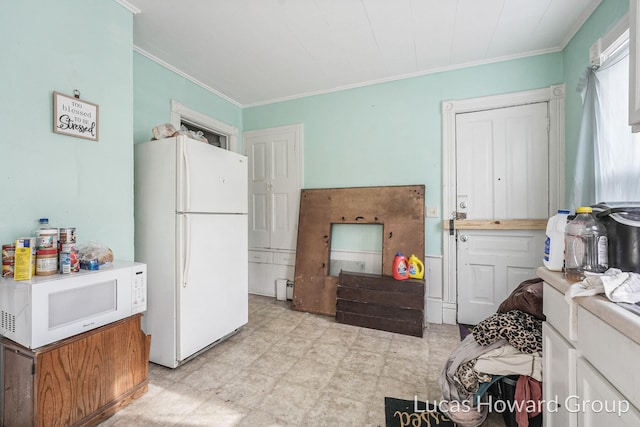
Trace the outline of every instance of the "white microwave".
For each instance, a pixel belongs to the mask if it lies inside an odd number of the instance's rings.
[[[146,264],[122,261],[115,262],[97,271],[82,270],[76,273],[35,276],[29,281],[15,281],[10,278],[0,278],[0,335],[30,349],[34,349],[145,311],[147,306]]]

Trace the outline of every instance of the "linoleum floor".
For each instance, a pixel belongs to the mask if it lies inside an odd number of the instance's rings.
[[[458,326],[428,324],[421,338],[336,323],[333,317],[300,312],[291,309],[291,302],[261,296],[249,295],[249,323],[233,336],[175,369],[149,363],[149,391],[102,423],[101,427],[146,426],[224,427],[247,426],[257,427],[270,426],[385,426],[384,397],[392,397],[410,400],[439,401],[441,395],[437,381],[444,362],[460,340]],[[482,427],[505,426],[500,414],[494,413],[489,415]]]

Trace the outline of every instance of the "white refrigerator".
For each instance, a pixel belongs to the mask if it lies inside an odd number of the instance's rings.
[[[184,136],[171,138],[135,144],[134,176],[135,254],[136,261],[147,263],[148,279],[148,296],[147,311],[142,319],[144,332],[151,335],[150,361],[173,369],[218,341],[231,335],[248,321],[248,174],[246,157]]]

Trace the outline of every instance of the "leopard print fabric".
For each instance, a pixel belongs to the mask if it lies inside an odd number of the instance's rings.
[[[488,345],[502,338],[507,340],[513,347],[522,352],[529,354],[542,351],[542,320],[538,319],[530,314],[517,310],[513,310],[506,313],[497,313],[489,317],[477,324],[472,333],[477,343],[484,346]]]
[[[454,379],[455,384],[458,390],[461,395],[474,394],[478,391],[480,382],[490,382],[492,379],[492,375],[478,372],[474,368],[477,359],[473,359],[460,365],[456,372]]]

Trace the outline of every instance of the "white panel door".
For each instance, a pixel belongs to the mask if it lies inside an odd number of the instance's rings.
[[[269,154],[271,145],[266,135],[257,135],[250,139],[245,139],[249,161],[249,247],[267,248],[270,247],[270,235],[269,194],[268,190],[269,182],[269,170],[268,163],[270,158]]]
[[[301,129],[300,125],[246,132],[243,138],[246,146],[249,160],[249,244],[251,248],[295,249],[296,243],[300,192],[302,179],[301,156],[299,144]]]
[[[461,230],[458,242],[458,298],[459,304],[458,323],[475,324],[495,313],[502,302],[522,281],[536,277],[535,270],[540,264],[537,256],[544,244],[545,235],[544,230]]]
[[[177,286],[178,306],[178,360],[183,360],[247,323],[248,319],[248,276],[247,215],[232,215],[191,214],[178,216],[181,238],[179,272],[181,276]]]
[[[469,220],[547,219],[549,204],[548,172],[549,140],[548,134],[547,103],[532,104],[456,115],[456,171],[457,211]],[[535,276],[535,268],[540,266],[544,241],[544,230],[457,230],[457,281],[458,323],[476,324],[496,311],[499,305],[521,281]]]
[[[300,189],[298,181],[298,174],[296,156],[296,146],[295,135],[292,131],[271,135],[270,187],[271,215],[271,238],[270,247],[280,249],[295,249],[297,234],[292,232],[297,229],[299,205],[299,195]]]
[[[528,105],[456,115],[457,175],[457,199],[458,211],[466,213],[468,219],[533,219],[548,218],[548,159],[549,153],[547,115],[547,103],[537,103]]]

